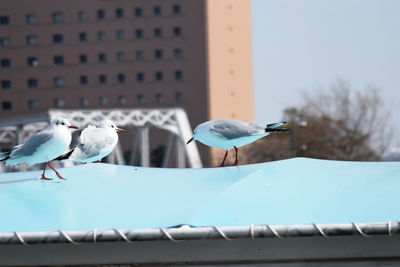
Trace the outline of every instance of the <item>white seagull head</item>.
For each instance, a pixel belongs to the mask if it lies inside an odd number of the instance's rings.
[[[65,118],[61,117],[57,117],[57,118],[52,119],[50,123],[53,127],[64,128],[69,128],[78,129],[78,127],[71,125],[71,123]]]
[[[115,124],[115,123],[110,120],[104,120],[100,125],[99,127],[102,128],[115,130],[117,132],[124,132],[126,131],[121,128],[118,128]]]

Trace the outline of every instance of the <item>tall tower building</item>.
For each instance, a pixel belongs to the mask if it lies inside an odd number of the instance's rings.
[[[182,107],[187,111],[192,127],[207,120],[222,118],[234,118],[253,121],[253,98],[250,0],[56,0],[2,0],[0,4],[0,120],[41,113],[51,108],[75,109],[114,108]]]

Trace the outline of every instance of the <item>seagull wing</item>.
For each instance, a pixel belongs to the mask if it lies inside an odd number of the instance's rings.
[[[91,136],[94,133],[96,133],[97,127],[92,125],[90,125],[88,126],[82,130],[80,137],[80,143],[83,144],[90,142]]]
[[[243,137],[253,135],[265,134],[265,131],[262,126],[252,123],[245,122],[237,120],[217,120],[210,126],[210,130],[220,135],[224,138],[229,140]]]
[[[26,156],[30,156],[42,145],[52,138],[53,134],[52,132],[47,130],[43,130],[35,134],[28,139],[24,144],[15,146],[11,153],[10,154],[10,158],[17,158]]]
[[[82,131],[80,138],[81,143],[77,147],[71,156],[71,159],[85,159],[93,157],[98,155],[106,148],[112,145],[115,141],[113,137],[108,134],[104,129],[95,127],[90,125]]]

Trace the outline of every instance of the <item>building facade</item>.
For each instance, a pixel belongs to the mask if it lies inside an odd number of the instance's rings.
[[[0,2],[0,119],[10,118],[45,112],[49,108],[75,109],[116,108],[183,107],[187,111],[192,127],[206,120],[221,118],[235,118],[253,121],[253,99],[250,1],[236,0],[91,0],[80,1],[76,0],[6,0]]]

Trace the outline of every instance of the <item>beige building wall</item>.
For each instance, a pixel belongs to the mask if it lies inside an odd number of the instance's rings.
[[[248,121],[253,121],[254,117],[253,92],[253,75],[251,21],[251,0],[206,0],[207,21],[208,76],[209,98],[209,119],[213,120],[215,119],[230,118]]]
[[[209,120],[232,118],[252,122],[254,118],[253,72],[252,51],[251,4],[251,0],[206,0],[207,20],[207,24],[206,29],[207,33],[208,77]],[[221,149],[211,148],[211,161],[213,166],[218,166],[222,160],[225,151]],[[234,163],[234,151],[231,151],[227,159],[226,164],[228,165]]]

